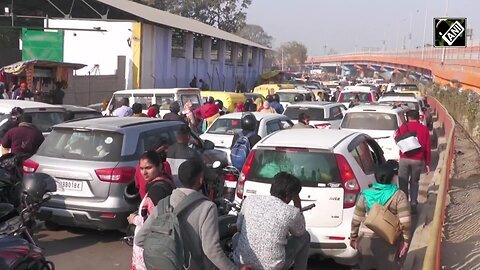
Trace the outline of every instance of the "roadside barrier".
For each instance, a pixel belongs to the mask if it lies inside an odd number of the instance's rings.
[[[455,143],[454,139],[455,121],[442,104],[436,99],[434,97],[428,96],[428,102],[435,111],[438,117],[438,119],[442,124],[442,128],[444,129],[447,143],[445,150],[448,151],[446,157],[442,160],[440,176],[440,182],[437,195],[435,208],[429,240],[423,263],[423,270],[436,270],[441,269],[441,247],[442,233],[445,216],[446,199],[450,183],[450,178],[454,156]]]

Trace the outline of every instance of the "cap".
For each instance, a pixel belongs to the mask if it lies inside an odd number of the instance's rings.
[[[20,84],[20,87],[27,87],[27,84],[24,82]]]

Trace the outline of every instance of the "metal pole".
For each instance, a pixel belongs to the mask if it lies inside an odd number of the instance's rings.
[[[427,0],[426,3],[425,9],[424,26],[423,40],[422,45],[422,61],[424,58],[425,45],[426,35],[426,27],[427,21],[428,7],[429,1]]]
[[[442,58],[441,63],[444,64],[446,51],[446,48],[443,48],[442,51]],[[449,0],[446,0],[446,5],[445,16],[448,16],[448,10],[449,4]]]
[[[282,46],[281,51],[281,70],[284,71],[284,49]]]

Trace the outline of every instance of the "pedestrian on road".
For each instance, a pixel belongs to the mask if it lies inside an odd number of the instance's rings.
[[[194,76],[189,85],[191,88],[195,88],[199,87],[197,85],[197,78],[198,77]]]
[[[271,107],[270,103],[266,100],[265,100],[263,104],[263,108],[259,111],[261,112],[266,113],[276,113],[276,110]]]
[[[20,122],[19,122],[21,117],[24,113],[24,111],[22,108],[18,107],[15,107],[11,110],[9,118],[5,124],[3,125],[2,126],[0,130],[0,139],[3,138],[6,133],[11,129],[18,126]]]
[[[430,171],[431,152],[430,135],[428,128],[419,122],[419,114],[418,110],[411,110],[407,112],[407,117],[408,121],[398,129],[395,135],[395,139],[402,135],[406,134],[408,132],[415,133],[422,148],[406,153],[402,153],[400,150],[400,157],[398,175],[400,189],[406,193],[410,201],[412,212],[412,214],[416,214],[417,210],[420,175],[425,167],[427,175]]]
[[[361,270],[369,270],[373,269],[382,270],[393,270],[402,269],[398,259],[406,255],[409,245],[411,237],[411,215],[407,195],[395,185],[391,183],[394,176],[394,170],[392,165],[388,164],[382,164],[375,171],[375,176],[376,182],[372,187],[361,192],[356,204],[352,221],[351,230],[351,247],[358,250],[359,254],[359,265]],[[391,201],[388,209],[392,214],[397,215],[402,226],[402,236],[395,245],[391,245],[363,224],[365,219],[374,204],[385,205]]]
[[[293,263],[295,269],[306,270],[309,255],[310,235],[306,230],[305,219],[301,212],[301,201],[299,196],[302,186],[298,178],[286,172],[280,172],[273,177],[273,182],[270,189],[270,196],[249,196],[243,201],[241,210],[237,219],[237,228],[238,232],[234,237],[234,249],[233,256],[235,263],[251,264],[254,269],[269,269],[273,270],[290,269]],[[293,206],[288,204],[293,200]]]
[[[9,97],[6,89],[5,84],[1,83],[0,86],[0,99],[9,99]]]
[[[270,102],[270,106],[274,109],[275,109],[276,113],[281,114],[283,114],[284,110],[284,109],[283,105],[280,104],[280,98],[278,94],[274,94],[273,96],[273,100],[274,101]]]
[[[143,113],[143,111],[142,104],[138,103],[134,103],[132,106],[133,117],[148,117],[147,115]]]
[[[236,266],[225,254],[221,247],[219,239],[218,214],[216,205],[201,193],[204,185],[204,165],[202,161],[194,158],[186,161],[180,166],[179,173],[179,177],[183,187],[175,189],[170,197],[165,199],[174,209],[184,200],[190,196],[196,196],[201,195],[203,199],[188,207],[183,214],[178,216],[183,242],[183,246],[188,248],[190,259],[190,270],[207,270],[220,269],[224,270],[249,269],[247,265]],[[144,241],[152,231],[152,223],[165,211],[156,207],[136,235],[134,243],[140,247],[144,247]],[[159,205],[164,204],[161,201]]]
[[[163,119],[165,120],[178,121],[184,121],[184,119],[183,117],[179,115],[181,109],[178,101],[175,101],[170,104],[170,112],[164,115]]]
[[[197,133],[201,133],[201,130],[199,129],[198,128],[199,125],[198,120],[195,116],[195,115],[192,109],[193,106],[191,102],[189,101],[187,102],[186,102],[184,106],[184,110],[182,111],[182,115],[190,128],[192,130],[196,131]]]
[[[245,107],[243,102],[238,102],[235,107],[234,112],[243,112],[245,111]]]
[[[37,151],[40,146],[44,141],[44,137],[41,131],[36,127],[32,123],[32,116],[27,114],[23,114],[20,118],[18,127],[15,127],[9,130],[2,139],[1,144],[4,149],[10,149],[10,153],[21,153],[26,154],[29,156],[33,156]]]
[[[293,129],[310,128],[314,128],[314,127],[310,125],[310,115],[309,115],[305,113],[300,113],[298,117],[298,122],[292,126]]]
[[[129,215],[127,219],[130,224],[135,225],[135,236],[141,228],[144,222],[154,209],[154,208],[160,200],[170,195],[175,188],[173,181],[164,172],[162,164],[163,164],[157,152],[153,151],[148,151],[141,156],[139,164],[142,176],[146,182],[146,188],[147,194],[143,198],[137,211]],[[133,248],[131,270],[146,270],[143,258],[143,248],[140,247],[134,244]]]
[[[202,79],[199,80],[199,81],[201,84],[200,90],[203,91],[208,91],[210,90],[210,86]]]
[[[122,106],[118,108],[113,111],[113,116],[122,117],[129,117],[133,115],[133,112],[129,105],[129,99],[127,98],[123,98],[122,101]]]
[[[218,107],[220,116],[224,115],[228,113],[229,113],[228,109],[224,107],[223,101],[219,100],[215,100],[215,102],[214,102],[217,106]]]
[[[333,95],[332,97],[334,98],[330,101],[337,102],[338,102],[339,97],[341,93],[341,89],[339,85],[338,87],[337,85],[336,90]]]

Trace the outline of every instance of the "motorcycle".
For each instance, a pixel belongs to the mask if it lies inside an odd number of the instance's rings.
[[[25,154],[16,154],[10,153],[4,155],[0,157],[0,203],[8,203],[12,204],[17,208],[20,204],[20,193],[21,181],[23,177],[23,162],[29,156]]]
[[[21,212],[14,205],[6,203],[0,203],[0,269],[16,269],[51,270],[55,268],[53,263],[45,259],[44,252],[36,243],[32,236],[33,232],[39,227],[35,220],[35,214],[43,203],[50,199],[49,193],[57,191],[57,185],[55,180],[47,174],[39,173],[36,174],[26,175],[21,182],[20,195],[20,200]]]

